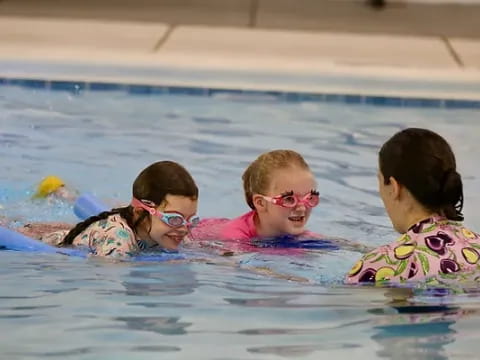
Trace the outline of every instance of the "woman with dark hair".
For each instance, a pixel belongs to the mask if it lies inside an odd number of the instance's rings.
[[[353,267],[345,279],[347,283],[381,282],[385,281],[396,282],[416,281],[432,278],[451,278],[455,274],[462,274],[477,269],[480,256],[480,236],[462,226],[463,190],[461,175],[457,172],[455,157],[448,143],[439,135],[426,129],[410,128],[397,133],[384,144],[379,153],[379,166],[378,179],[380,195],[395,230],[403,235],[394,243],[380,247],[366,254]]]
[[[41,240],[54,246],[80,246],[87,247],[93,254],[101,256],[120,257],[134,255],[143,250],[154,248],[172,250],[177,249],[191,228],[198,223],[197,211],[198,189],[193,179],[186,169],[177,163],[169,161],[162,161],[151,164],[138,175],[133,184],[132,199],[128,206],[114,209],[89,218],[79,223],[69,231],[58,231],[43,236]]]

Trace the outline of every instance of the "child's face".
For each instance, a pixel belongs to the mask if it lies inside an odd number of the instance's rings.
[[[162,248],[170,250],[177,249],[189,231],[186,225],[183,225],[179,227],[171,227],[163,222],[162,220],[155,216],[151,216],[151,227],[149,235],[152,240],[159,244]],[[197,211],[197,201],[185,196],[167,195],[163,204],[156,209],[166,214],[171,213],[180,214],[188,221]]]
[[[311,212],[312,208],[306,206],[302,203],[298,203],[294,208],[288,208],[267,202],[262,215],[262,222],[261,227],[272,236],[275,236],[284,234],[299,235],[303,233]],[[312,190],[316,190],[316,183],[313,175],[310,171],[296,167],[277,170],[272,173],[272,179],[269,190],[265,195],[272,197],[284,194],[292,193],[299,198],[303,198],[305,195],[310,194]]]

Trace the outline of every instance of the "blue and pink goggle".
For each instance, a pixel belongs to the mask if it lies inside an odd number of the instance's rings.
[[[167,225],[171,227],[178,227],[185,226],[189,228],[195,227],[200,221],[199,216],[195,215],[190,216],[187,220],[182,214],[175,212],[169,212],[167,213],[161,212],[155,208],[156,205],[152,202],[148,200],[139,200],[132,197],[131,206],[144,209],[151,214],[149,215],[155,216]]]

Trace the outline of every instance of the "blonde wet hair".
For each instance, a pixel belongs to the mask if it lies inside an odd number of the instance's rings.
[[[292,150],[287,150],[281,149],[267,152],[262,154],[248,166],[242,176],[245,198],[247,203],[251,209],[255,210],[253,202],[253,194],[265,194],[271,184],[272,179],[272,175],[275,170],[285,169],[295,167],[301,168],[309,171],[310,169],[303,157],[298,153]]]

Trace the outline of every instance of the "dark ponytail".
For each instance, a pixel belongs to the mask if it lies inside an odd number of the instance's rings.
[[[452,169],[446,173],[442,188],[441,195],[443,212],[446,217],[453,220],[462,221],[463,219],[462,208],[463,210],[463,187],[462,180],[460,174]]]
[[[141,216],[135,221],[133,214],[133,209],[130,205],[126,207],[112,209],[111,211],[106,211],[94,216],[88,218],[82,222],[79,223],[72,229],[69,232],[64,238],[61,245],[64,246],[68,246],[72,244],[76,236],[77,236],[94,223],[101,220],[107,219],[109,216],[117,214],[126,220],[129,227],[135,231],[138,225],[144,220],[148,213],[144,209]]]
[[[384,144],[379,153],[379,160],[380,170],[384,178],[385,184],[389,183],[391,177],[395,178],[399,183],[406,187],[415,198],[426,208],[439,213],[452,220],[463,221],[463,186],[461,176],[456,170],[456,160],[449,144],[439,135],[429,130],[416,128],[409,128],[397,133]]]

